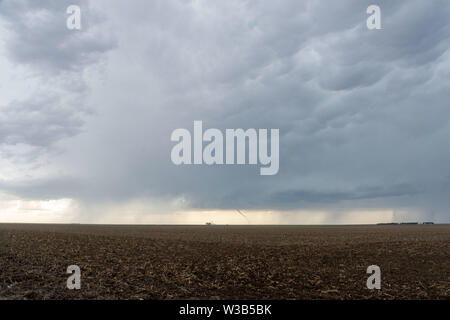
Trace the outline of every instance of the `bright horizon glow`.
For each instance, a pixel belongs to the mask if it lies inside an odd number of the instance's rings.
[[[364,209],[338,212],[334,211],[314,210],[273,211],[267,210],[241,210],[245,217],[235,210],[174,210],[170,212],[158,212],[141,203],[131,203],[126,206],[95,208],[84,208],[72,199],[32,200],[11,199],[0,201],[0,223],[56,223],[105,224],[132,224],[181,225],[203,225],[208,222],[219,225],[328,225],[370,224],[409,221],[420,221],[419,216],[406,211],[400,212],[387,209]],[[91,215],[91,210],[97,214]],[[394,221],[397,217],[401,221]]]

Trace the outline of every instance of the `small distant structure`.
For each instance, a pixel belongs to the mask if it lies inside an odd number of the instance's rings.
[[[205,225],[207,226],[211,226],[216,225],[212,222],[206,222]]]
[[[377,223],[377,225],[417,225],[421,224],[426,225],[432,225],[435,223],[433,222],[420,222],[422,223],[416,222],[398,222],[400,223],[394,222],[390,222],[388,223]]]

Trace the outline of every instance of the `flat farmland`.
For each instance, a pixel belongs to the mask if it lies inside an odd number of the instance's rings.
[[[450,299],[450,225],[347,226],[147,226],[0,224],[0,299]],[[69,290],[66,286],[67,277],[66,270],[69,265],[78,265],[81,269],[81,290]],[[371,265],[378,265],[381,269],[381,290],[368,290],[366,268]]]

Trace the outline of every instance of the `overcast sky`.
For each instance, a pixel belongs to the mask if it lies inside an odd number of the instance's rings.
[[[450,222],[450,2],[446,0],[371,1],[361,0],[250,1],[238,0],[216,1],[187,0],[135,1],[0,0],[0,221],[127,223],[203,223],[209,220],[219,223],[248,223],[234,209],[241,209],[252,223],[365,223],[399,221],[421,221]],[[259,166],[175,166],[170,159],[172,131],[178,128],[193,130],[193,120],[202,120],[204,128],[278,128],[280,132],[280,170],[275,176],[259,176]],[[82,30],[69,30],[66,26],[66,7],[77,3],[81,8]],[[367,8],[371,3],[381,6],[382,30],[369,30],[366,25]]]

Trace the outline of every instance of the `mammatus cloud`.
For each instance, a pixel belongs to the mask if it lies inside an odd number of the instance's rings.
[[[0,190],[27,199],[71,198],[80,203],[86,215],[100,216],[101,208],[132,207],[142,216],[156,208],[161,212],[181,210],[235,210],[282,212],[277,222],[296,221],[293,214],[302,210],[326,213],[320,222],[341,221],[342,213],[375,211],[387,220],[393,211],[414,213],[417,217],[448,221],[450,204],[448,197],[450,152],[448,146],[450,110],[445,102],[449,100],[450,70],[450,4],[446,1],[378,1],[382,11],[382,30],[367,30],[366,9],[371,1],[283,1],[279,3],[230,1],[215,3],[207,1],[136,1],[133,5],[120,1],[79,2],[86,19],[79,33],[55,25],[65,26],[66,1],[4,1],[0,3],[0,21],[9,29],[1,32],[3,57],[10,69],[35,77],[29,96],[0,101],[0,142],[12,155],[11,146],[28,145],[40,149],[58,149],[27,176],[11,177],[13,173],[0,175]],[[280,162],[278,175],[262,177],[253,166],[175,166],[171,161],[171,133],[178,128],[192,128],[195,120],[202,120],[205,129],[278,128],[280,133]],[[15,82],[5,86],[21,86]]]
[[[57,141],[78,134],[82,129],[84,118],[90,111],[85,97],[90,91],[85,79],[87,70],[101,60],[104,53],[113,48],[114,42],[108,37],[108,33],[95,25],[99,22],[94,13],[87,15],[86,31],[82,33],[71,33],[65,26],[66,16],[64,12],[70,1],[57,1],[51,0],[40,2],[24,0],[16,1],[3,0],[0,4],[0,16],[4,58],[10,61],[13,72],[19,72],[14,81],[25,81],[19,95],[9,97],[8,102],[0,102],[1,111],[0,120],[0,145],[4,146],[21,144],[40,147],[43,149],[51,147]],[[81,1],[80,5],[88,9],[88,1]],[[32,82],[31,86],[26,82]]]
[[[0,3],[1,7],[0,15],[4,26],[8,31],[9,35],[5,43],[8,58],[21,65],[28,65],[42,73],[54,73],[59,74],[72,71],[79,76],[88,65],[98,62],[102,55],[114,46],[114,41],[110,37],[108,31],[100,26],[102,21],[97,12],[90,10],[89,2],[84,0],[76,2],[84,9],[84,31],[75,33],[65,27],[67,18],[66,9],[73,2],[66,0],[61,1],[51,0],[46,0],[39,2],[28,0],[13,1],[5,0]]]

